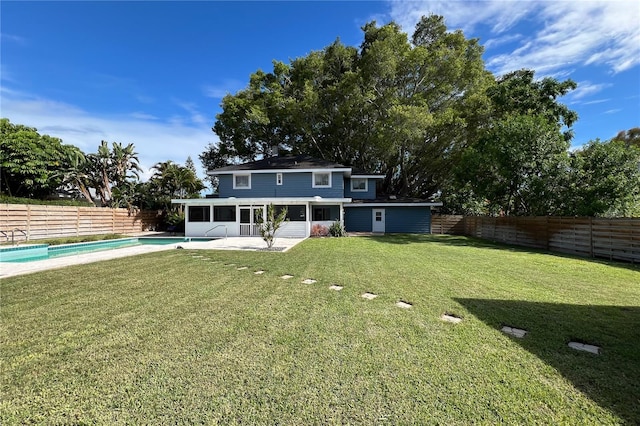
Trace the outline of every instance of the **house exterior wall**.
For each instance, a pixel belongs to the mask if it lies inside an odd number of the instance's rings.
[[[231,197],[242,198],[281,197],[312,197],[319,196],[325,198],[343,198],[345,192],[344,181],[342,172],[332,172],[331,188],[313,188],[312,181],[312,173],[308,172],[295,173],[283,173],[283,185],[276,185],[276,173],[251,173],[251,189],[233,189],[233,175],[229,174],[219,175],[219,198],[225,198]]]
[[[374,207],[377,209],[385,209],[385,233],[416,233],[427,234],[431,232],[431,212],[430,207],[395,207],[391,205],[383,207]],[[350,207],[345,209],[345,230],[348,232],[372,232],[372,226],[373,207]]]
[[[348,232],[372,232],[372,207],[357,207],[355,208],[345,208],[345,230]]]
[[[351,182],[350,178],[344,178],[344,196],[355,199],[376,199],[376,183],[377,179],[367,179],[367,192],[355,191],[351,191]]]
[[[386,207],[385,212],[386,226],[385,233],[414,233],[427,234],[431,232],[431,211],[429,207]]]

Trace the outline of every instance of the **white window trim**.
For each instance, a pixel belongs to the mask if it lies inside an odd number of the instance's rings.
[[[368,192],[368,179],[366,178],[353,178],[353,176],[350,180],[351,192]],[[353,185],[354,179],[363,179],[365,182],[365,188],[363,189],[354,189]]]
[[[331,188],[332,186],[332,172],[326,172],[322,171],[324,172],[313,172],[312,175],[312,188]],[[316,185],[316,175],[320,175],[318,174],[328,174],[329,176],[329,184],[327,185]]]
[[[251,189],[251,174],[247,173],[244,173],[240,174],[233,174],[233,189]],[[248,178],[248,186],[237,186],[236,183],[236,177],[238,177],[239,176],[247,176]]]
[[[277,173],[276,176],[276,185],[283,185],[283,174],[281,173]]]

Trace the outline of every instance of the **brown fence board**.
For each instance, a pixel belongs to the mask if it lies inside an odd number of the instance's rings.
[[[433,215],[432,220],[432,233],[466,235],[498,242],[548,250],[588,257],[598,257],[635,263],[640,263],[640,218],[612,218],[556,217],[470,217],[442,215]]]
[[[160,220],[160,215],[155,211],[139,211],[130,213],[125,209],[118,209],[66,206],[0,204],[0,230],[11,235],[11,230],[20,229],[28,233],[30,239],[37,239],[111,233],[131,233],[140,232],[156,226]],[[26,239],[22,234],[15,233],[15,241],[22,241]]]

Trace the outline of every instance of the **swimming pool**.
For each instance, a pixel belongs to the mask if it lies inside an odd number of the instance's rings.
[[[35,244],[7,247],[0,247],[0,262],[27,262],[50,259],[54,258],[115,249],[148,244],[155,245],[163,245],[183,242],[198,241],[210,241],[216,238],[176,237],[135,237],[130,238],[81,243],[59,245],[51,246],[44,244]]]

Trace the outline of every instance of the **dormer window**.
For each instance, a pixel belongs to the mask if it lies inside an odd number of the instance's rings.
[[[330,188],[331,186],[331,173],[329,172],[314,172],[313,175],[313,183],[312,187],[315,188]]]
[[[251,175],[249,174],[234,174],[233,187],[235,189],[251,189]]]
[[[352,178],[351,181],[351,191],[354,192],[367,192],[368,190],[368,179],[364,178]]]

